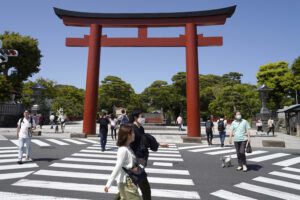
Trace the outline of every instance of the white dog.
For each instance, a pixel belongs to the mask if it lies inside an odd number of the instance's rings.
[[[231,161],[231,156],[230,155],[228,156],[223,156],[219,159],[222,161],[222,165],[223,169],[225,167],[231,167],[232,166]]]

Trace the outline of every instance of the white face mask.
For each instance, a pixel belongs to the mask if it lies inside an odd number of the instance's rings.
[[[139,124],[143,126],[145,123],[145,119],[140,117],[139,117],[137,121],[138,121]]]
[[[236,115],[236,119],[239,120],[241,120],[242,116],[241,118],[241,115]]]

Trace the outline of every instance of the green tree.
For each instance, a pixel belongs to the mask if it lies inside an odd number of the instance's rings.
[[[136,97],[132,95],[136,94],[130,84],[127,83],[120,78],[115,76],[106,76],[102,82],[101,80],[101,84],[99,88],[99,92],[98,99],[99,97],[98,110],[104,109],[110,112],[114,111],[113,110],[113,106],[127,108],[131,101],[131,98]]]
[[[73,86],[63,85],[57,85],[55,86],[56,92],[56,97],[52,100],[51,105],[51,109],[52,111],[56,111],[60,108],[64,108],[64,111],[70,119],[80,119],[83,117],[84,99],[84,91],[83,89],[79,89]]]
[[[215,99],[211,101],[209,105],[209,109],[210,113],[216,116],[220,116],[222,114],[226,115],[229,119],[232,117],[235,111],[240,111],[243,115],[244,118],[249,118],[255,115],[259,110],[260,106],[260,102],[258,97],[258,93],[255,86],[246,84],[236,84],[232,86],[226,86],[215,91]]]
[[[291,67],[292,72],[294,76],[294,85],[293,89],[295,90],[295,94],[298,95],[298,104],[300,100],[300,94],[299,96],[300,92],[300,55],[294,62]]]
[[[0,39],[2,40],[3,44],[3,48],[8,49],[16,49],[19,53],[18,57],[10,57],[7,63],[3,64],[0,69],[0,74],[4,75],[7,80],[12,86],[17,94],[16,98],[19,100],[22,89],[22,85],[23,81],[25,81],[35,73],[39,72],[40,60],[42,56],[40,51],[38,47],[38,41],[28,36],[22,36],[18,33],[11,32],[4,32],[4,34],[0,35]]]
[[[290,105],[293,101],[289,98],[287,96],[290,90],[292,89],[293,83],[294,78],[292,73],[288,66],[288,62],[278,62],[274,63],[270,63],[262,66],[260,66],[259,71],[256,76],[257,77],[257,81],[259,85],[265,84],[274,90],[269,93],[269,108],[273,109],[277,109],[281,108],[286,105]]]
[[[0,74],[0,102],[4,102],[9,100],[10,99],[10,95],[13,89],[12,85],[11,84],[7,79],[5,76]]]

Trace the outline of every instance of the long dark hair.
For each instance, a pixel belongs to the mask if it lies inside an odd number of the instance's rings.
[[[122,147],[120,146],[125,146],[126,143],[129,135],[131,135],[133,130],[132,124],[122,124],[120,127],[118,134],[117,146]]]

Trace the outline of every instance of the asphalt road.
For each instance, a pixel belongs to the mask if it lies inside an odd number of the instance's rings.
[[[149,164],[147,170],[154,200],[189,199],[271,199],[300,199],[300,156],[298,151],[294,150],[255,148],[253,154],[248,156],[248,172],[235,171],[237,160],[232,158],[233,167],[225,168],[221,167],[220,157],[226,155],[234,155],[233,148],[228,146],[222,149],[218,146],[207,147],[203,145],[197,148],[195,144],[182,144],[178,145],[171,145],[169,149],[161,149],[157,152],[151,153]],[[13,138],[0,141],[0,199],[66,199],[70,198],[81,199],[99,199],[104,200],[113,199],[116,188],[112,186],[110,194],[104,194],[103,188],[114,165],[116,152],[113,141],[109,140],[110,147],[107,152],[102,153],[97,143],[97,138],[87,140],[75,139],[71,141],[63,139],[48,140],[47,138],[32,140],[32,157],[35,161],[16,165],[17,149]]]

